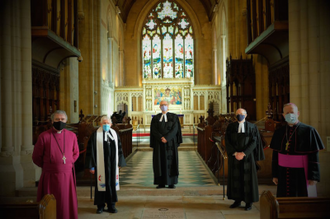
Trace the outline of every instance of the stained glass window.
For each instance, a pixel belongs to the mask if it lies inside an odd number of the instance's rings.
[[[156,35],[153,40],[152,42],[153,48],[153,78],[160,78],[161,76],[161,43],[160,39],[158,35]]]
[[[146,19],[144,27],[142,29],[142,36],[143,78],[146,79],[173,78],[189,78],[194,77],[194,34],[189,17],[175,1],[167,0],[162,0],[151,10]]]

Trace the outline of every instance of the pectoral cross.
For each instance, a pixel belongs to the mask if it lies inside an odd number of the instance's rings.
[[[285,150],[288,150],[289,142],[288,143],[287,141]]]
[[[66,164],[66,157],[63,155],[62,161],[63,159],[64,164]]]

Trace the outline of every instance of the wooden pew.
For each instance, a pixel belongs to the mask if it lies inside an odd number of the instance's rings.
[[[320,218],[329,218],[330,214],[330,197],[318,197],[314,198],[306,197],[281,197],[277,198],[269,191],[264,191],[260,198],[260,219],[278,219],[301,218],[307,218],[311,219]]]
[[[55,198],[52,194],[48,194],[43,197],[43,199],[39,202],[41,203],[35,202],[11,202],[6,201],[6,203],[0,204],[0,214],[1,218],[7,219],[56,219],[56,202]]]
[[[40,201],[39,208],[39,218],[42,219],[56,219],[56,200],[53,194],[48,194],[43,197],[44,198]]]

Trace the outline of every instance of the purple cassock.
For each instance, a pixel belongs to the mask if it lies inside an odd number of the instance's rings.
[[[74,162],[79,158],[79,149],[76,136],[73,132],[63,129],[61,133],[59,133],[52,128],[40,134],[37,142],[35,145],[32,157],[34,163],[38,166],[42,168],[42,173],[39,181],[37,197],[38,202],[47,194],[53,194],[56,200],[57,216],[58,219],[74,219],[78,218],[78,207],[76,189],[76,180],[74,168]]]

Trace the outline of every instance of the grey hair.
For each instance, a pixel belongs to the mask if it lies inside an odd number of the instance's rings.
[[[66,119],[67,122],[68,118],[68,117],[65,111],[61,110],[56,110],[51,116],[51,120],[54,121],[55,114],[61,114],[65,115]]]
[[[291,106],[297,110],[298,112],[298,108],[297,105],[296,105],[293,103],[287,103],[283,105],[283,111],[284,113],[284,108],[287,106]]]
[[[100,122],[101,123],[103,123],[104,120],[108,120],[112,123],[111,119],[107,116],[102,116]]]

